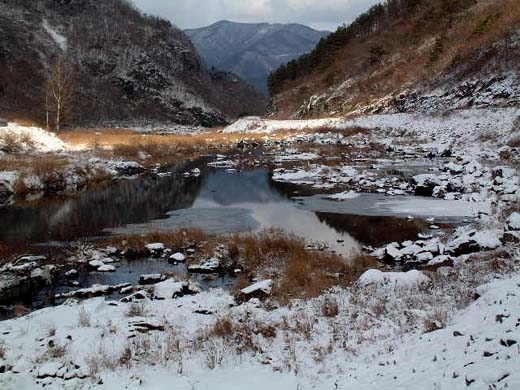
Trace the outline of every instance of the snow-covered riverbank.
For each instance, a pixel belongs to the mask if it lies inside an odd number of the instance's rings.
[[[267,154],[221,156],[214,167],[234,171],[250,166],[268,166],[274,183],[326,193],[312,197],[298,196],[299,207],[331,212],[350,207],[354,210],[370,196],[383,198],[378,207],[387,207],[404,220],[423,219],[428,233],[420,233],[415,239],[364,249],[393,267],[392,273],[370,268],[352,285],[328,288],[315,298],[286,300],[274,295],[285,272],[273,273],[274,265],[252,275],[249,285],[236,291],[219,288],[199,289],[178,275],[167,273],[149,276],[138,286],[98,286],[73,294],[61,306],[51,307],[0,323],[0,386],[9,389],[95,389],[157,389],[165,383],[175,389],[238,389],[246,386],[256,389],[371,389],[382,387],[393,389],[514,389],[520,386],[520,323],[520,248],[518,148],[514,141],[518,136],[518,109],[460,111],[441,117],[412,116],[403,114],[304,122],[251,120],[233,125],[225,131],[249,131],[266,133],[263,139]],[[149,242],[148,254],[187,263],[194,271],[219,274],[230,252],[244,249],[218,243],[211,253],[201,250],[207,261],[193,264],[192,252],[164,254],[165,243]],[[115,255],[104,253],[84,260],[99,273],[117,268]],[[122,300],[107,300],[102,297],[80,300],[112,288],[122,292]],[[405,194],[419,196],[422,202],[408,203],[399,197]],[[441,217],[463,217],[455,229]],[[276,138],[275,130],[290,130],[282,138]],[[231,272],[244,272],[246,262],[241,268],[231,267]]]

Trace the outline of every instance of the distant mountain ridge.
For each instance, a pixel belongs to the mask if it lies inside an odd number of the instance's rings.
[[[300,24],[239,23],[227,21],[221,21],[203,28],[185,30],[185,33],[189,36],[209,67],[232,72],[238,75],[262,92],[267,94],[267,80],[269,73],[275,70],[280,66],[312,50],[321,39],[330,33],[316,30]]]

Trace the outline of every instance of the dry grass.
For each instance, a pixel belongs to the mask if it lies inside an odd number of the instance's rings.
[[[198,246],[205,244],[209,247],[212,242],[210,242],[210,237],[201,230],[197,229],[180,229],[172,232],[152,232],[146,235],[123,235],[111,237],[103,241],[101,245],[108,245],[115,246],[123,250],[127,258],[141,258],[148,255],[146,245],[150,243],[162,243],[167,247],[174,250],[181,250],[187,246],[191,245]]]
[[[348,262],[341,257],[326,251],[308,251],[302,239],[279,230],[267,230],[254,233],[238,234],[227,236],[216,236],[208,235],[199,230],[180,230],[167,233],[152,233],[140,236],[117,236],[103,241],[100,245],[112,245],[124,250],[128,258],[140,258],[148,256],[146,244],[158,242],[173,250],[182,250],[188,247],[196,248],[197,261],[212,256],[219,243],[223,245],[227,252],[227,260],[225,269],[241,269],[242,271],[235,284],[235,293],[250,284],[253,279],[271,279],[275,281],[272,297],[282,303],[286,303],[292,298],[307,298],[316,297],[332,286],[346,286],[352,284],[366,269],[378,267],[378,262],[370,257],[362,256]]]
[[[270,278],[275,280],[275,285],[273,291],[273,297],[279,301],[285,303],[292,298],[310,298],[318,296],[324,291],[333,286],[345,286],[354,282],[365,269],[375,267],[378,263],[371,257],[360,257],[350,262],[346,262],[343,258],[325,251],[310,251],[306,249],[303,240],[278,230],[270,230],[262,232],[243,235],[237,235],[231,238],[229,245],[230,251],[235,257],[234,259],[244,271],[237,281],[236,289],[238,290],[246,286],[251,278],[262,279]]]
[[[25,156],[22,158],[18,156],[17,157],[11,156],[6,156],[0,159],[0,170],[5,171],[17,171],[24,175],[33,174],[42,177],[63,169],[69,164],[69,160],[66,157],[53,155],[42,155],[40,156]]]
[[[199,156],[201,151],[211,147],[220,153],[235,147],[240,140],[260,141],[263,136],[262,134],[227,134],[219,132],[215,129],[209,132],[191,135],[172,135],[142,134],[126,129],[85,129],[66,132],[59,135],[62,140],[74,146],[82,146],[96,150],[101,157],[123,157],[133,159],[139,159],[143,155],[138,152],[144,152],[150,155],[148,162],[170,162]]]
[[[455,1],[427,1],[414,17],[396,21],[381,31],[376,31],[366,37],[352,40],[335,55],[335,61],[325,70],[321,69],[303,77],[287,81],[278,89],[282,91],[273,101],[280,111],[280,116],[287,116],[297,111],[307,99],[318,91],[322,91],[334,85],[338,86],[349,77],[353,80],[350,86],[344,90],[342,98],[319,107],[307,114],[313,117],[321,117],[331,111],[347,113],[355,110],[360,107],[372,104],[388,94],[402,90],[402,86],[433,79],[437,77],[455,70],[464,76],[476,74],[490,58],[494,58],[499,66],[511,60],[510,56],[515,55],[512,47],[492,47],[493,42],[502,45],[520,23],[520,8],[517,0],[477,1],[466,10],[459,13],[441,16],[438,6]],[[370,63],[370,47],[383,47],[386,53],[382,62]]]

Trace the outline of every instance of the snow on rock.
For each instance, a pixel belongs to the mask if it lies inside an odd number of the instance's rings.
[[[165,279],[163,275],[161,274],[147,274],[145,275],[141,275],[139,279],[139,284],[142,285],[148,285],[157,283],[164,280]]]
[[[88,298],[111,294],[112,292],[119,291],[130,286],[130,284],[127,283],[123,284],[111,286],[107,285],[94,285],[90,287],[77,290],[66,293],[56,295],[55,298]]]
[[[96,259],[97,260],[93,260],[88,263],[89,267],[93,269],[97,270],[101,267],[105,265],[103,261]]]
[[[4,202],[13,196],[15,192],[14,187],[19,175],[15,172],[4,171],[0,173],[0,204]]]
[[[53,362],[47,362],[40,367],[38,371],[37,377],[40,378],[52,377],[56,377],[59,371],[64,365],[63,363]]]
[[[395,288],[409,288],[416,287],[422,284],[430,283],[430,278],[429,278],[421,272],[416,270],[412,270],[407,272],[384,272],[375,269],[371,269],[362,274],[357,283],[358,287],[365,287],[373,285],[380,287],[385,287],[387,286]]]
[[[267,280],[259,281],[241,290],[240,291],[240,295],[244,300],[248,300],[252,298],[263,298],[268,296],[271,294],[273,282],[270,278]]]
[[[171,255],[169,259],[174,262],[182,262],[186,261],[186,256],[183,254],[179,252]]]
[[[193,264],[188,266],[188,272],[193,273],[199,273],[204,274],[217,273],[221,271],[222,267],[221,260],[215,257],[210,258],[204,261],[199,264]]]
[[[105,264],[96,269],[99,272],[115,272],[116,270],[116,269],[113,265],[107,264]]]
[[[478,231],[474,230],[466,231],[463,230],[458,233],[452,241],[448,243],[447,248],[448,252],[456,256],[467,254],[484,250],[490,250],[495,249],[501,246],[504,233],[500,230],[486,230]]]
[[[139,174],[145,171],[145,168],[140,164],[134,161],[128,161],[110,160],[106,162],[107,169],[115,176],[119,175],[120,176],[131,176]]]
[[[182,282],[178,282],[172,279],[169,279],[158,283],[154,285],[154,293],[153,295],[154,299],[164,300],[165,299],[171,299],[176,297],[182,295],[184,289],[184,285]]]
[[[224,133],[271,133],[282,130],[298,130],[313,129],[325,127],[330,127],[340,122],[340,118],[333,118],[309,120],[273,120],[263,119],[259,117],[248,117],[240,119],[223,130]]]
[[[520,213],[516,212],[512,214],[511,214],[507,221],[508,227],[510,230],[514,230],[516,231],[520,230]]]
[[[165,247],[163,243],[152,243],[146,245],[146,249],[151,252],[158,251],[162,251],[166,248]]]
[[[345,200],[354,199],[360,196],[360,194],[354,191],[344,191],[344,192],[336,194],[334,194],[326,196],[327,199],[331,199],[340,201]]]
[[[27,127],[21,126],[13,122],[10,122],[7,127],[0,127],[0,150],[9,151],[30,151],[32,150],[42,152],[59,152],[67,150],[67,145],[59,138],[54,134],[37,127]]]

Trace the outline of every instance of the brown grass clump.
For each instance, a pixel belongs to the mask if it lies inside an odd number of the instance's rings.
[[[218,317],[211,331],[211,335],[216,337],[225,338],[231,338],[234,333],[234,325],[229,317]]]
[[[103,245],[109,245],[118,247],[125,251],[127,257],[132,258],[140,258],[148,255],[145,245],[152,243],[162,243],[167,247],[174,250],[181,250],[185,247],[191,245],[199,245],[203,243],[209,243],[210,237],[200,229],[181,229],[171,232],[151,232],[146,235],[122,235],[111,237],[103,241]]]
[[[262,232],[234,236],[231,240],[231,246],[235,255],[235,260],[244,271],[234,287],[238,290],[250,283],[250,277],[253,276],[257,279],[274,279],[275,283],[272,295],[275,299],[283,303],[292,298],[309,298],[316,297],[332,286],[345,286],[354,282],[366,269],[375,267],[377,263],[372,257],[359,257],[349,263],[339,256],[325,251],[310,251],[305,248],[305,244],[302,239],[277,230],[270,230]]]
[[[31,156],[25,156],[22,158],[10,156],[0,159],[0,170],[7,171],[17,171],[23,176],[30,175],[34,175],[44,179],[47,177],[51,176],[64,169],[69,165],[69,161],[67,157],[52,155],[42,155],[37,157]]]

